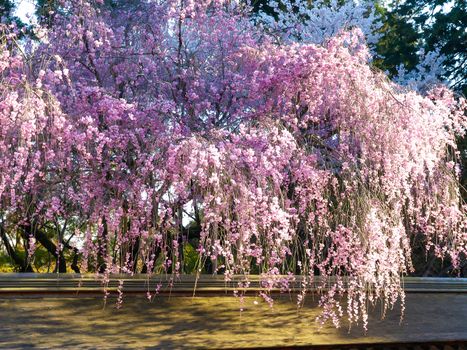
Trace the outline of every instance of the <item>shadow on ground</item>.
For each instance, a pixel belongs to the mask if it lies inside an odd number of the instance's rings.
[[[349,332],[345,326],[338,330],[328,325],[320,328],[315,319],[319,312],[315,301],[309,300],[303,309],[297,310],[293,298],[281,297],[271,309],[257,297],[245,297],[244,311],[240,312],[239,300],[230,295],[211,297],[159,297],[150,303],[144,296],[126,295],[122,309],[115,308],[115,299],[110,298],[103,309],[103,297],[44,297],[0,298],[0,347],[9,349],[22,348],[45,348],[49,349],[68,348],[79,349],[134,348],[158,348],[162,349],[185,348],[238,348],[268,346],[277,346],[388,342],[393,341],[422,341],[467,340],[467,294],[407,294],[407,307],[404,319],[400,325],[400,308],[390,312],[383,321],[377,309],[371,315],[369,329],[366,336],[361,327],[356,326]]]

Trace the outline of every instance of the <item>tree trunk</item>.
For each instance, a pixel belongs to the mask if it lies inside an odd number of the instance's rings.
[[[4,225],[0,225],[0,235],[7,252],[7,253],[12,260],[14,264],[14,265],[18,267],[20,272],[33,272],[33,268],[27,260],[25,261],[17,254],[15,250],[11,245],[9,241],[8,237],[3,226]]]
[[[98,250],[97,255],[98,271],[99,273],[103,273],[106,269],[106,263],[104,258],[104,254],[107,249],[106,243],[106,239],[108,234],[108,228],[105,216],[104,216],[102,220],[103,230],[102,236],[98,238]]]
[[[66,262],[61,249],[59,252],[57,247],[47,236],[42,230],[38,229],[33,231],[31,226],[22,226],[23,231],[23,235],[25,239],[29,239],[29,236],[33,235],[36,239],[48,252],[54,256],[57,262],[55,272],[66,273]],[[34,235],[32,234],[34,231]]]

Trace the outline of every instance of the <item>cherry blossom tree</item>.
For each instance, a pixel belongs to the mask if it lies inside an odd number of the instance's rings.
[[[227,281],[241,275],[236,295],[242,296],[252,274],[260,274],[263,300],[272,304],[271,289],[290,290],[297,274],[302,278],[296,304],[302,305],[307,290],[320,278],[322,321],[332,320],[337,327],[345,314],[351,322],[367,323],[368,305],[381,301],[385,310],[404,298],[400,277],[411,272],[411,239],[422,234],[428,249],[459,266],[467,250],[466,209],[459,196],[456,138],[466,132],[465,101],[440,85],[423,95],[393,82],[368,64],[370,55],[363,31],[355,25],[329,34],[327,40],[277,40],[276,34],[252,21],[249,6],[233,1],[160,0],[151,2],[64,0],[38,47],[17,42],[14,26],[2,26],[0,117],[0,214],[2,239],[8,251],[12,234],[22,240],[28,259],[12,258],[24,270],[30,270],[36,244],[40,243],[57,259],[57,271],[66,272],[66,254],[73,255],[73,270],[99,273],[106,282],[112,273],[164,273],[174,278],[189,271],[187,246],[196,248],[198,261],[194,272],[222,273]]]
[[[319,44],[334,36],[343,30],[348,30],[358,27],[364,33],[367,43],[373,44],[377,41],[379,36],[378,31],[382,25],[375,10],[375,5],[374,1],[362,0],[331,1],[321,0],[313,1],[274,0],[267,1],[267,5],[261,6],[258,11],[257,20],[264,25],[266,29],[275,34],[283,40],[291,40]]]

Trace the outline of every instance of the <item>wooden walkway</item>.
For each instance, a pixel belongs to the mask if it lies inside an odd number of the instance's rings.
[[[338,329],[328,325],[321,327],[314,321],[320,310],[312,296],[308,297],[305,306],[300,309],[296,308],[293,296],[278,295],[272,310],[255,295],[246,296],[241,313],[239,300],[223,290],[218,277],[204,277],[198,287],[207,289],[193,296],[188,276],[171,290],[183,290],[178,294],[163,293],[149,303],[142,290],[147,290],[140,276],[125,281],[123,286],[132,286],[134,293],[125,294],[122,308],[117,310],[115,292],[108,298],[105,308],[100,283],[89,276],[85,276],[80,288],[89,288],[87,293],[76,293],[76,276],[54,276],[21,275],[17,277],[17,284],[13,285],[14,275],[0,275],[0,349],[40,348],[45,349],[119,349],[123,348],[140,349],[146,348],[155,349],[278,349],[311,348],[334,349],[412,349],[416,350],[467,349],[467,279],[437,281],[432,279],[406,280],[405,285],[407,291],[405,316],[400,324],[400,310],[397,306],[382,321],[379,307],[371,313],[368,332],[365,334],[361,326],[354,326],[350,331],[345,323]],[[98,294],[92,294],[91,289],[95,281],[94,290]],[[110,284],[119,280],[118,275]]]

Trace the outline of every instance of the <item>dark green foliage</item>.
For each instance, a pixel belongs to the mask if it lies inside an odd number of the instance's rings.
[[[381,5],[377,5],[376,9],[378,14],[381,16],[382,26],[380,30],[381,37],[376,46],[376,52],[378,56],[374,61],[374,65],[393,76],[397,74],[397,67],[402,64],[409,70],[414,69],[418,62],[417,54],[418,46],[421,36],[406,19],[395,11],[391,11]]]
[[[406,22],[410,22],[417,32],[421,34],[420,48],[422,47],[428,52],[440,47],[440,53],[446,57],[445,66],[446,71],[444,78],[448,79],[452,87],[457,91],[466,95],[467,89],[467,2],[463,0],[406,0],[396,7],[396,11]]]
[[[10,0],[0,0],[0,16],[2,17],[2,21],[12,17],[13,15],[14,7],[15,9],[13,2]]]
[[[16,9],[15,1],[11,0],[0,0],[0,19],[1,23],[15,23],[20,27],[24,25],[19,18],[14,15],[15,7]]]

